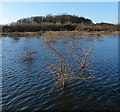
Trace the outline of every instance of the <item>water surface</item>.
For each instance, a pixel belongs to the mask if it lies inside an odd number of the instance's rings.
[[[120,105],[119,107],[120,101],[120,76],[118,73],[118,37],[116,36],[102,35],[102,39],[94,39],[94,54],[92,68],[91,68],[94,72],[91,73],[96,77],[89,80],[84,80],[74,79],[68,82],[67,88],[55,87],[55,81],[51,73],[45,65],[51,62],[58,63],[58,57],[52,55],[48,45],[46,43],[42,38],[34,37],[27,37],[13,38],[7,37],[1,38],[3,46],[2,50],[3,54],[2,57],[3,61],[2,84],[2,96],[3,110],[14,110],[14,112],[18,110],[25,110],[29,109],[33,112],[37,110],[120,110]],[[74,42],[76,42],[76,38],[69,39],[67,36],[61,45],[61,39],[59,36],[58,39],[51,43],[54,48],[59,52],[63,52],[67,45],[69,45],[69,40]],[[31,52],[33,53],[30,58],[25,57],[27,52]],[[85,42],[87,45],[91,43],[91,39],[88,38]],[[73,60],[66,54],[68,61]],[[78,36],[77,41],[80,41],[80,38]]]

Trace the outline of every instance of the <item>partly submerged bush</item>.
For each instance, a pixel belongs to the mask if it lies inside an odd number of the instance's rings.
[[[32,50],[28,47],[24,47],[23,52],[24,50],[22,57],[24,60],[24,61],[29,62],[31,62],[33,60],[33,56],[38,52]]]
[[[49,71],[52,73],[57,82],[55,83],[60,84],[65,87],[66,87],[67,82],[69,82],[69,80],[76,79],[80,79],[82,80],[94,78],[94,76],[89,72],[90,70],[92,57],[93,49],[94,42],[92,41],[91,45],[86,45],[85,40],[83,39],[79,39],[75,42],[76,41],[69,41],[68,39],[67,47],[63,47],[62,45],[65,38],[63,37],[61,37],[61,44],[62,52],[58,50],[52,46],[52,42],[51,44],[47,44],[49,49],[51,50],[51,54],[55,55],[55,59],[52,59],[55,61],[51,61],[48,65],[47,63]]]

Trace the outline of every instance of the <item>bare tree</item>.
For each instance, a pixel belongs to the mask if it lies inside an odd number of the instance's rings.
[[[48,41],[51,41],[47,39],[47,44],[51,51],[51,54],[56,56],[57,57],[59,61],[56,63],[57,60],[52,61],[48,66],[47,66],[49,70],[54,76],[56,80],[56,84],[60,84],[64,87],[66,87],[67,82],[72,79],[78,79],[82,80],[94,78],[94,76],[91,76],[89,73],[89,76],[84,76],[87,71],[87,73],[89,72],[92,61],[91,60],[92,53],[94,42],[93,40],[91,44],[92,45],[86,46],[85,43],[85,39],[80,39],[73,43],[73,41],[66,41],[68,45],[67,45],[66,49],[63,45],[63,44],[65,40],[64,36],[62,36],[61,39],[62,40],[61,43],[62,52],[59,51],[52,46],[52,44],[48,42]],[[76,75],[76,71],[79,71],[78,75],[77,73]],[[45,39],[44,36],[43,38]]]

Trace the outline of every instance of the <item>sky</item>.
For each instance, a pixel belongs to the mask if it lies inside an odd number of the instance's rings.
[[[82,17],[81,16],[92,20],[94,22],[92,23],[104,22],[116,24],[118,23],[118,2],[1,2],[0,5],[0,24],[8,24],[12,22],[15,22],[20,19],[23,18],[37,16],[45,16],[48,14],[56,15],[61,14],[67,14],[76,15],[80,17]]]

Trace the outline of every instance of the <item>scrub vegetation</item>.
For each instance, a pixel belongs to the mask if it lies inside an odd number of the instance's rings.
[[[1,25],[2,29],[2,33],[3,37],[5,35],[13,34],[14,35],[18,34],[18,36],[22,34],[30,35],[31,34],[36,34],[40,35],[46,32],[51,31],[75,31],[82,32],[83,34],[87,33],[91,33],[95,34],[95,32],[99,33],[100,34],[109,34],[107,33],[114,34],[118,34],[118,32],[116,32],[120,30],[120,29],[118,24],[103,23],[98,23],[94,24],[92,21],[92,20],[82,17],[80,17],[73,15],[69,15],[65,14],[59,15],[54,16],[49,14],[49,15],[45,16],[47,17],[40,16],[25,18],[23,18],[19,20],[15,23],[12,23],[8,25]]]

